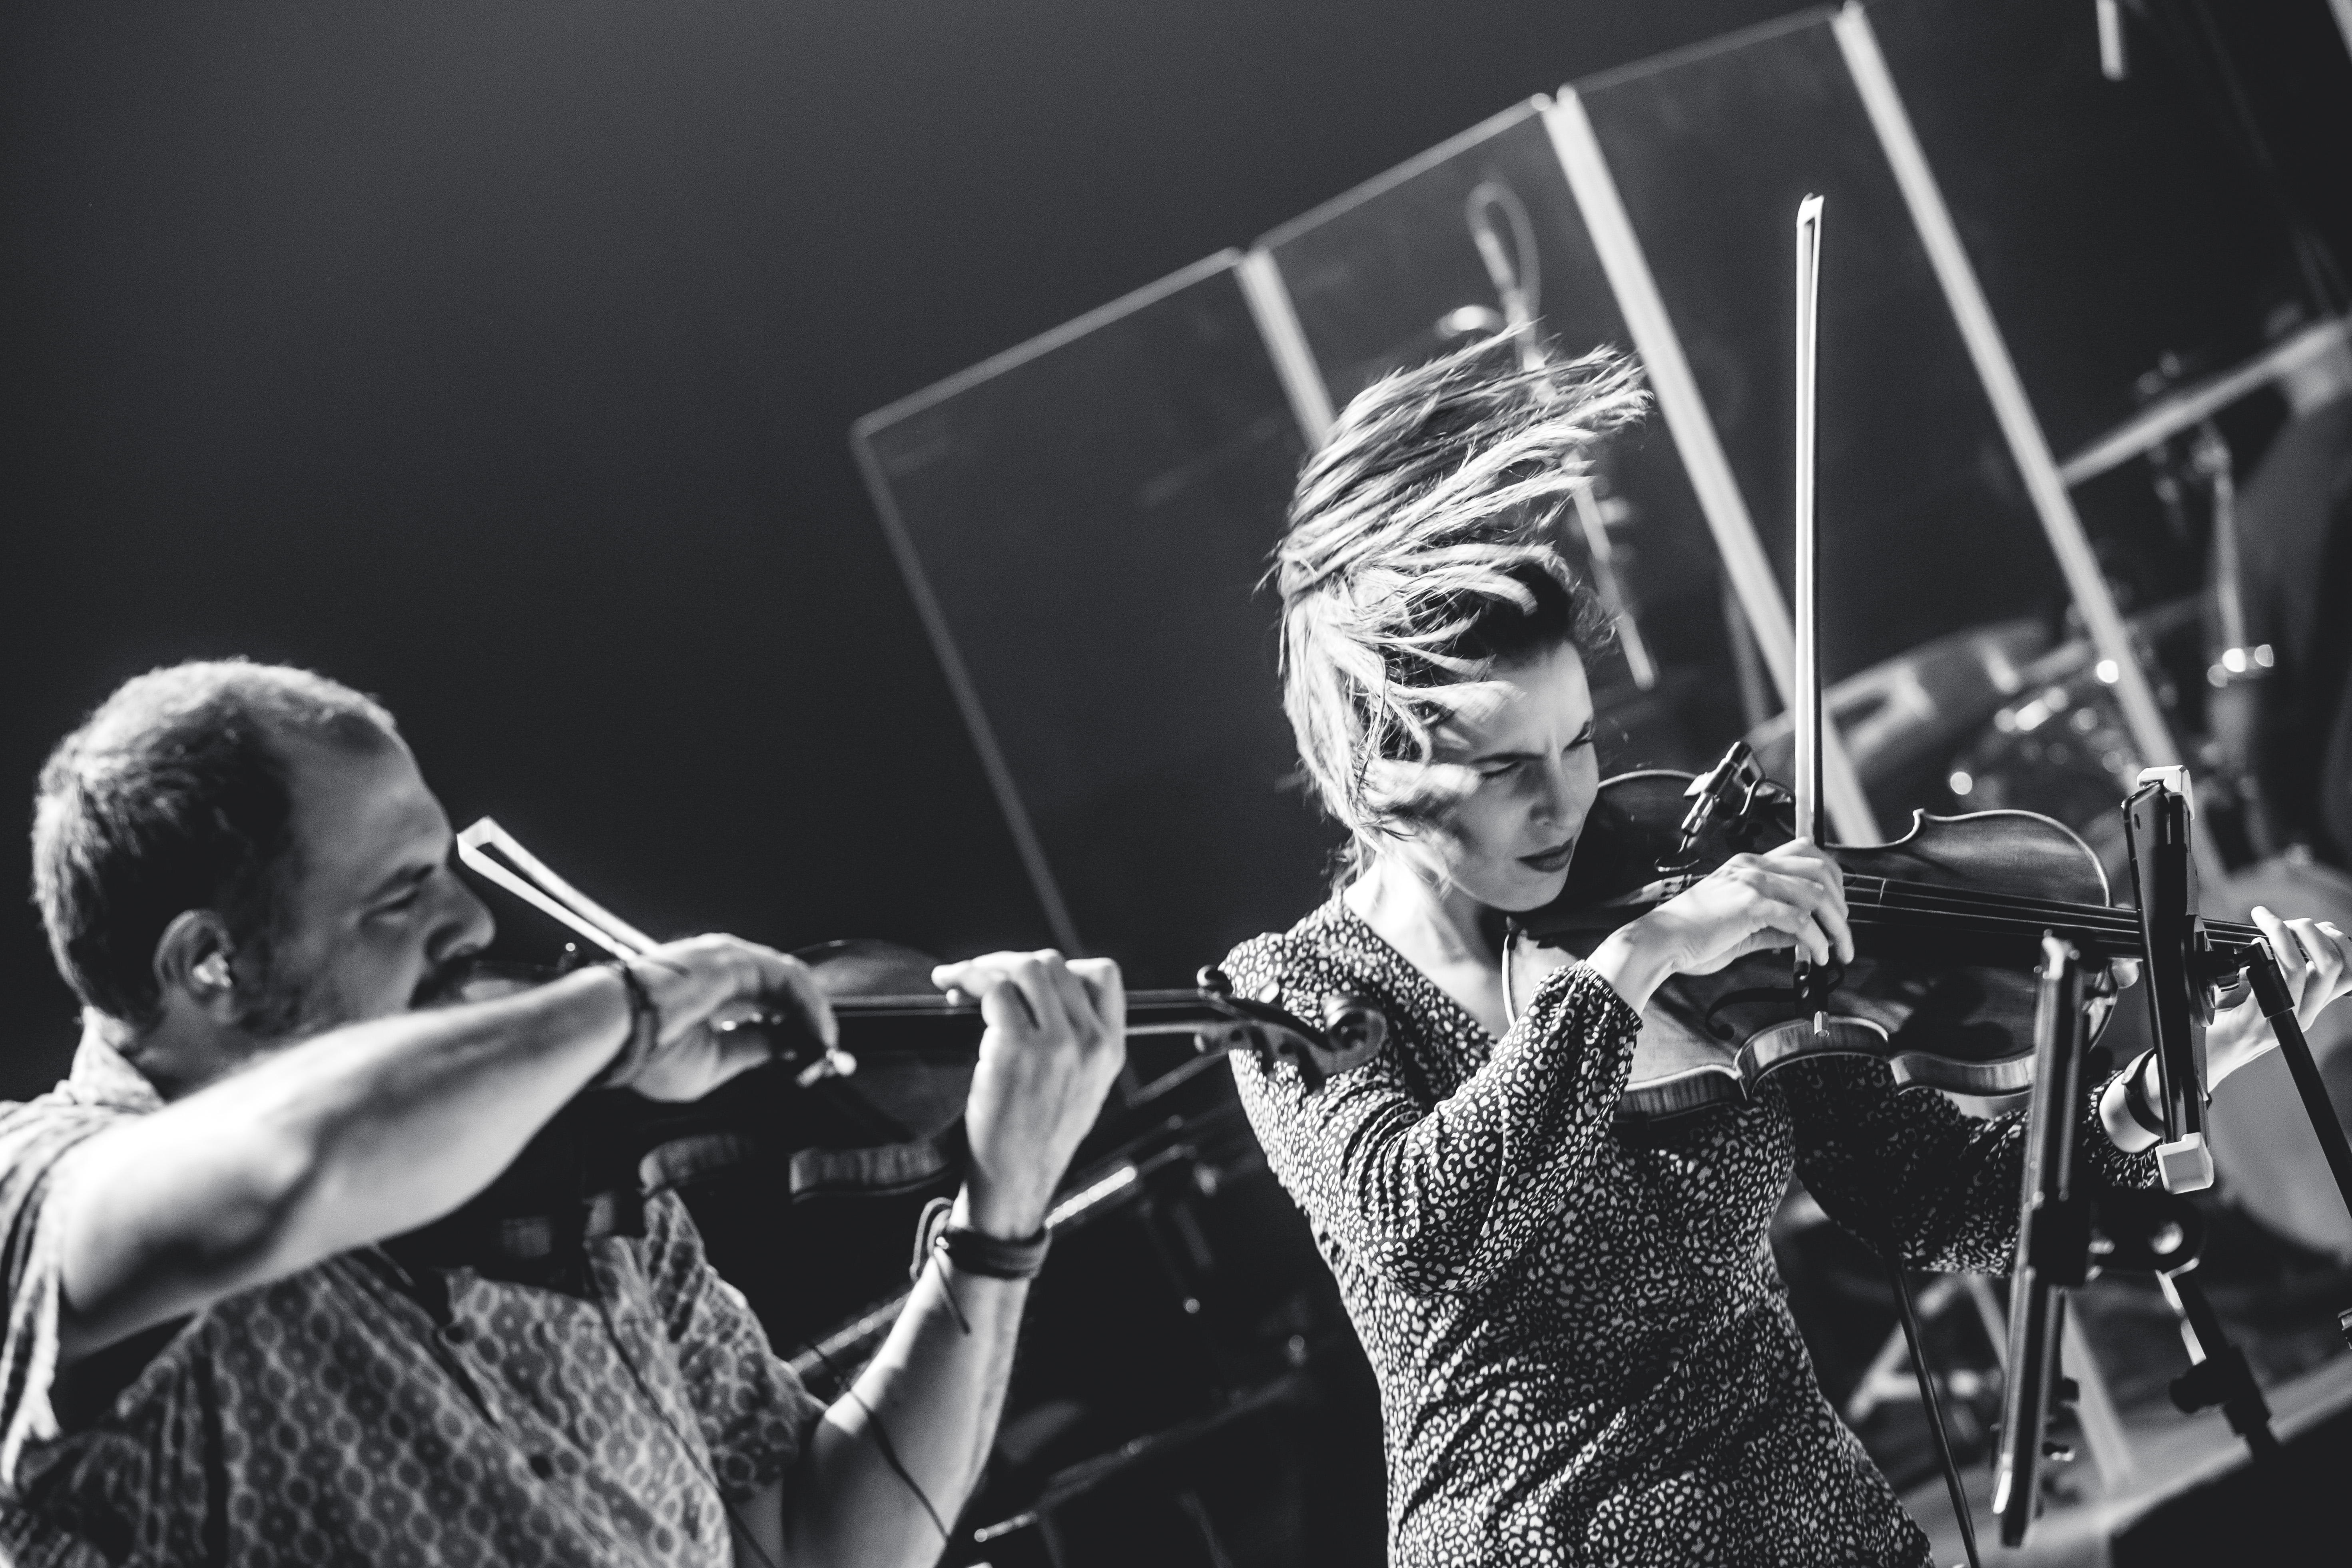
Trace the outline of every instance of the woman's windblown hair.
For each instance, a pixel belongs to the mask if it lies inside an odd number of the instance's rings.
[[[1570,363],[1526,369],[1517,363],[1516,337],[1496,337],[1381,380],[1353,399],[1301,474],[1271,576],[1281,595],[1284,700],[1307,773],[1328,812],[1352,832],[1357,869],[1373,840],[1429,821],[1473,781],[1434,760],[1434,729],[1493,700],[1492,668],[1565,643],[1587,652],[1606,634],[1606,623],[1552,542],[1560,517],[1590,474],[1591,450],[1609,435],[1640,419],[1648,404],[1633,360],[1607,348]]]

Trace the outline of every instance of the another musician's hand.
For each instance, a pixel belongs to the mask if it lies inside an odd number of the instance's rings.
[[[730,1027],[759,1014],[781,1014],[829,1046],[837,1039],[837,1027],[829,1004],[804,963],[773,950],[728,936],[711,934],[661,945],[631,963],[631,971],[644,986],[659,1019],[656,1050],[626,1079],[625,1086],[650,1099],[669,1101],[696,1100],[740,1073],[772,1058],[776,1046],[766,1029]]]
[[[2284,920],[2258,905],[2251,911],[2255,924],[2263,931],[2295,1005],[2297,1022],[2307,1030],[2331,1004],[2352,990],[2352,941],[2333,922],[2312,919]],[[2208,1083],[2210,1089],[2276,1047],[2275,1036],[2252,996],[2215,1016],[2208,1036]]]
[[[1066,960],[1051,950],[1031,953],[998,952],[934,970],[934,984],[978,998],[986,1025],[964,1117],[971,1163],[957,1222],[1007,1238],[1026,1237],[1042,1229],[1055,1189],[1080,1140],[1089,1131],[1126,1058],[1124,987],[1117,964],[1104,959]]]
[[[1795,948],[1814,964],[1850,962],[1854,954],[1841,869],[1823,850],[1800,840],[1760,855],[1737,855],[1695,885],[1614,934],[1596,951],[1591,962],[1637,1010],[1667,975],[1712,973],[1748,952]]]

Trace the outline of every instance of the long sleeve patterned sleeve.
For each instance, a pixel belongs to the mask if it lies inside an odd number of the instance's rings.
[[[1580,965],[1547,978],[1516,1026],[1454,1082],[1428,1082],[1395,1030],[1412,1026],[1406,1009],[1391,1008],[1392,1037],[1377,1058],[1308,1092],[1292,1065],[1267,1066],[1238,1055],[1234,1066],[1244,1103],[1275,1172],[1324,1236],[1366,1265],[1413,1293],[1476,1291],[1507,1268],[1588,1178],[1625,1083],[1640,1020],[1606,983]],[[1261,994],[1270,983],[1294,999],[1359,988],[1329,956],[1274,937],[1236,949],[1226,965],[1244,994]]]
[[[2011,1266],[2021,1184],[2027,1113],[2020,1110],[1987,1120],[1968,1115],[1933,1090],[1897,1090],[1882,1065],[1855,1058],[1832,1058],[1789,1067],[1777,1076],[1794,1122],[1798,1175],[1832,1218],[1874,1247],[1895,1238],[1914,1268],[2006,1275]],[[2077,1110],[2076,1146],[2086,1174],[2109,1186],[2147,1186],[2156,1179],[2152,1156],[2123,1154],[2110,1143],[2096,1114],[2104,1080],[2088,1089]]]

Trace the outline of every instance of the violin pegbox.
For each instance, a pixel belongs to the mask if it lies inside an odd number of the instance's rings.
[[[1385,1014],[1370,999],[1352,994],[1335,994],[1324,999],[1318,1025],[1311,1025],[1284,1008],[1282,987],[1270,981],[1255,998],[1234,995],[1231,978],[1213,965],[1200,970],[1196,983],[1202,997],[1232,1023],[1222,1039],[1202,1038],[1202,1049],[1251,1049],[1269,1068],[1279,1059],[1294,1063],[1307,1091],[1318,1091],[1331,1076],[1370,1061],[1385,1043],[1388,1028]]]

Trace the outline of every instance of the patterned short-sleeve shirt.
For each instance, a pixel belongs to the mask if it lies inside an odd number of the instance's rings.
[[[732,1561],[728,1509],[774,1480],[795,1460],[823,1409],[771,1350],[745,1300],[709,1268],[689,1216],[673,1196],[648,1204],[645,1236],[593,1242],[580,1294],[488,1279],[468,1269],[411,1275],[376,1248],[355,1251],[219,1302],[125,1349],[145,1363],[93,1398],[56,1373],[57,1191],[73,1179],[69,1151],[95,1131],[162,1103],[135,1068],[93,1036],[84,1039],[68,1079],[36,1101],[0,1108],[0,1258],[9,1294],[5,1338],[0,1341],[0,1558],[28,1568],[99,1563],[287,1564],[625,1564],[635,1568],[723,1568]]]

